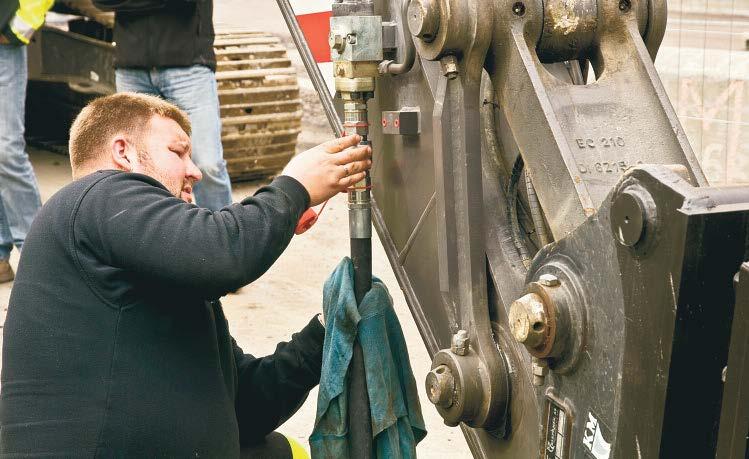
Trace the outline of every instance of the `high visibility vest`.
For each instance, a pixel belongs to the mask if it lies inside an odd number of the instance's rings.
[[[2,27],[2,33],[11,43],[16,44],[25,45],[29,43],[33,34],[44,22],[46,13],[52,6],[55,0],[19,0],[17,9],[7,22]]]

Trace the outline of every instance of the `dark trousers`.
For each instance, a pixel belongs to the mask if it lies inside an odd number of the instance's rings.
[[[292,459],[293,455],[291,447],[286,437],[280,433],[272,432],[260,443],[242,448],[240,454],[240,459]]]

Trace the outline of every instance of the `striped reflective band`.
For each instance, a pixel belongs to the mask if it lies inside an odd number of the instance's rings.
[[[292,453],[292,459],[308,459],[311,457],[306,450],[299,442],[292,438],[288,436],[284,435],[289,443]]]
[[[16,15],[10,23],[10,29],[21,42],[25,44],[28,44],[35,31],[35,28],[28,24],[22,19]]]

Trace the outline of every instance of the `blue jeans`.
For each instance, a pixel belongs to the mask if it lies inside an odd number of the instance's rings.
[[[7,260],[14,244],[20,251],[33,219],[42,205],[35,176],[25,148],[24,128],[25,103],[27,79],[27,55],[25,46],[0,45],[0,260]]]
[[[213,71],[201,64],[190,67],[181,67],[150,69],[116,69],[116,86],[118,92],[138,92],[159,96],[178,106],[188,114],[192,127],[192,159],[203,174],[203,179],[194,186],[194,193],[196,204],[214,210],[220,209],[232,203],[231,185],[223,155],[221,140],[221,125],[217,85]]]

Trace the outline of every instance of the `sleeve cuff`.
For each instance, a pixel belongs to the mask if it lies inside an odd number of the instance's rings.
[[[325,335],[325,327],[320,322],[317,316],[313,316],[309,323],[300,331],[298,335],[301,344],[305,345],[313,346],[317,348],[322,348]]]
[[[303,350],[308,367],[314,371],[318,380],[320,374],[322,363],[322,352],[325,335],[325,328],[320,322],[317,316],[313,316],[309,323],[300,331],[296,333],[293,339],[297,345],[299,350]]]
[[[282,175],[277,177],[268,185],[264,186],[257,190],[253,197],[272,187],[280,190],[291,200],[293,205],[297,211],[297,219],[309,208],[310,202],[310,197],[305,187],[297,180],[289,176]],[[240,203],[244,205],[250,197],[247,197]]]
[[[280,188],[285,192],[301,207],[302,211],[306,210],[310,204],[310,197],[308,192],[304,186],[298,181],[290,176],[280,175],[273,180],[270,185]]]

